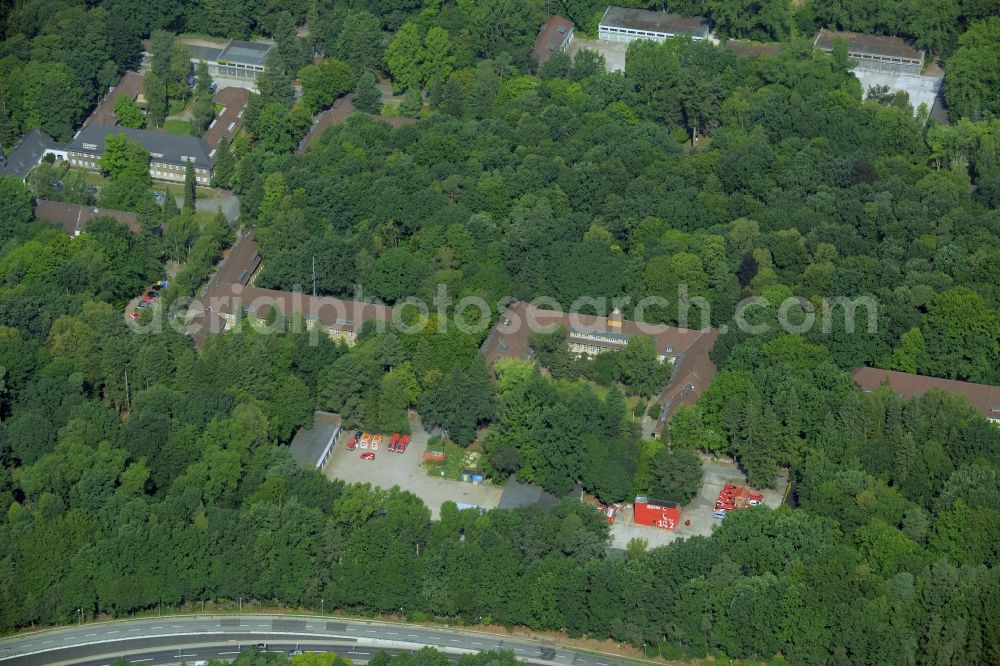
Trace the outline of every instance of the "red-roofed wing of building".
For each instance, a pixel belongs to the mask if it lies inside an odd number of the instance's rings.
[[[932,377],[902,372],[866,367],[855,369],[852,374],[854,381],[863,391],[868,392],[887,385],[901,397],[907,399],[921,396],[931,389],[938,389],[956,395],[964,396],[981,415],[995,423],[1000,424],[1000,387]]]

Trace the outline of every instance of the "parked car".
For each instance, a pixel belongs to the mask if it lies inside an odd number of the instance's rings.
[[[356,440],[360,440],[362,436],[362,431],[356,431],[354,434],[354,439]]]
[[[363,460],[370,461],[375,459],[375,453],[369,451],[361,454],[360,458]]]
[[[133,312],[129,312],[127,316],[131,319],[136,320],[138,320],[141,314],[137,311],[131,311]]]
[[[354,451],[356,447],[356,439],[352,438],[347,441],[346,445],[346,449],[349,451]]]
[[[256,649],[259,651],[267,651],[268,647],[268,645],[266,642],[262,642],[257,644]]]
[[[143,295],[141,299],[144,302],[148,303],[152,303],[161,297],[158,292],[150,291]]]

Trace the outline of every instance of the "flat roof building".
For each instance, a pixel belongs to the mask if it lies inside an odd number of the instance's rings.
[[[696,40],[704,40],[710,36],[710,23],[703,17],[689,17],[663,11],[656,11],[608,6],[598,26],[598,39],[607,41],[628,42],[638,39],[646,39],[663,41],[671,37],[686,36]]]
[[[303,427],[298,430],[290,445],[290,453],[302,469],[321,469],[329,458],[336,440],[340,433],[342,426],[341,415],[322,411],[315,411],[313,415],[313,426],[309,428]]]
[[[826,52],[832,52],[835,39],[843,39],[847,46],[848,56],[856,62],[856,67],[873,71],[901,74],[919,75],[922,70],[925,52],[917,49],[901,38],[852,32],[821,29],[814,42],[815,47]]]
[[[189,161],[193,163],[197,183],[206,187],[210,184],[213,161],[210,155],[211,149],[203,139],[190,136],[176,135],[147,130],[135,129],[95,123],[83,128],[67,147],[67,158],[71,165],[92,170],[99,170],[98,160],[104,153],[105,142],[108,137],[123,134],[140,145],[150,153],[150,175],[155,179],[179,182],[185,181],[186,166]]]
[[[540,68],[554,53],[565,51],[573,39],[574,31],[574,23],[560,16],[553,15],[544,23],[535,42],[532,56]]]
[[[956,395],[964,396],[973,407],[985,418],[996,424],[1000,424],[1000,387],[926,376],[902,372],[866,367],[854,369],[852,376],[856,384],[865,392],[870,392],[886,384],[902,398],[907,399],[921,396],[932,389],[937,389]]]
[[[205,61],[213,79],[220,77],[253,83],[264,71],[267,57],[274,45],[267,42],[254,42],[239,40],[230,40],[225,46],[220,49],[208,46],[198,45],[188,45],[192,52],[192,62]]]

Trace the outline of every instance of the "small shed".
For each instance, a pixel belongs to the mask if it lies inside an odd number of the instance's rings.
[[[309,428],[304,427],[299,429],[292,441],[290,447],[290,452],[302,469],[321,469],[329,458],[336,440],[342,429],[341,415],[322,411],[315,411],[313,417],[313,426]]]

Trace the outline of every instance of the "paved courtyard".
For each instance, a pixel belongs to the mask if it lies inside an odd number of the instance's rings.
[[[486,509],[493,509],[499,504],[503,489],[492,484],[474,485],[470,483],[429,476],[420,463],[427,446],[429,435],[422,425],[417,415],[411,414],[411,441],[405,454],[389,453],[384,442],[373,461],[365,461],[360,458],[362,450],[346,451],[346,442],[353,435],[354,429],[342,432],[323,471],[328,478],[341,480],[352,483],[366,483],[385,488],[397,487],[411,492],[421,498],[430,509],[434,520],[439,517],[441,503],[450,500],[455,502],[480,506]]]
[[[588,49],[596,51],[605,57],[607,71],[611,72],[618,71],[624,71],[627,43],[593,40],[585,39],[574,37],[567,49],[567,53],[572,57],[581,50]]]
[[[641,538],[647,540],[651,548],[696,535],[708,536],[722,520],[715,518],[713,514],[716,499],[725,483],[745,485],[745,477],[734,462],[726,460],[715,460],[705,457],[703,461],[703,480],[699,493],[689,505],[682,507],[681,524],[673,531],[635,524],[631,505],[626,506],[618,515],[611,529],[611,547],[624,550],[631,538]],[[773,508],[780,506],[788,483],[787,476],[783,474],[777,479],[776,488],[763,490],[765,504]],[[690,526],[684,523],[690,520]]]
[[[932,110],[940,88],[942,79],[939,77],[896,74],[855,69],[853,73],[858,78],[862,85],[864,95],[867,95],[869,88],[880,85],[886,86],[892,91],[905,91],[916,114],[921,104],[926,104],[928,112]]]

